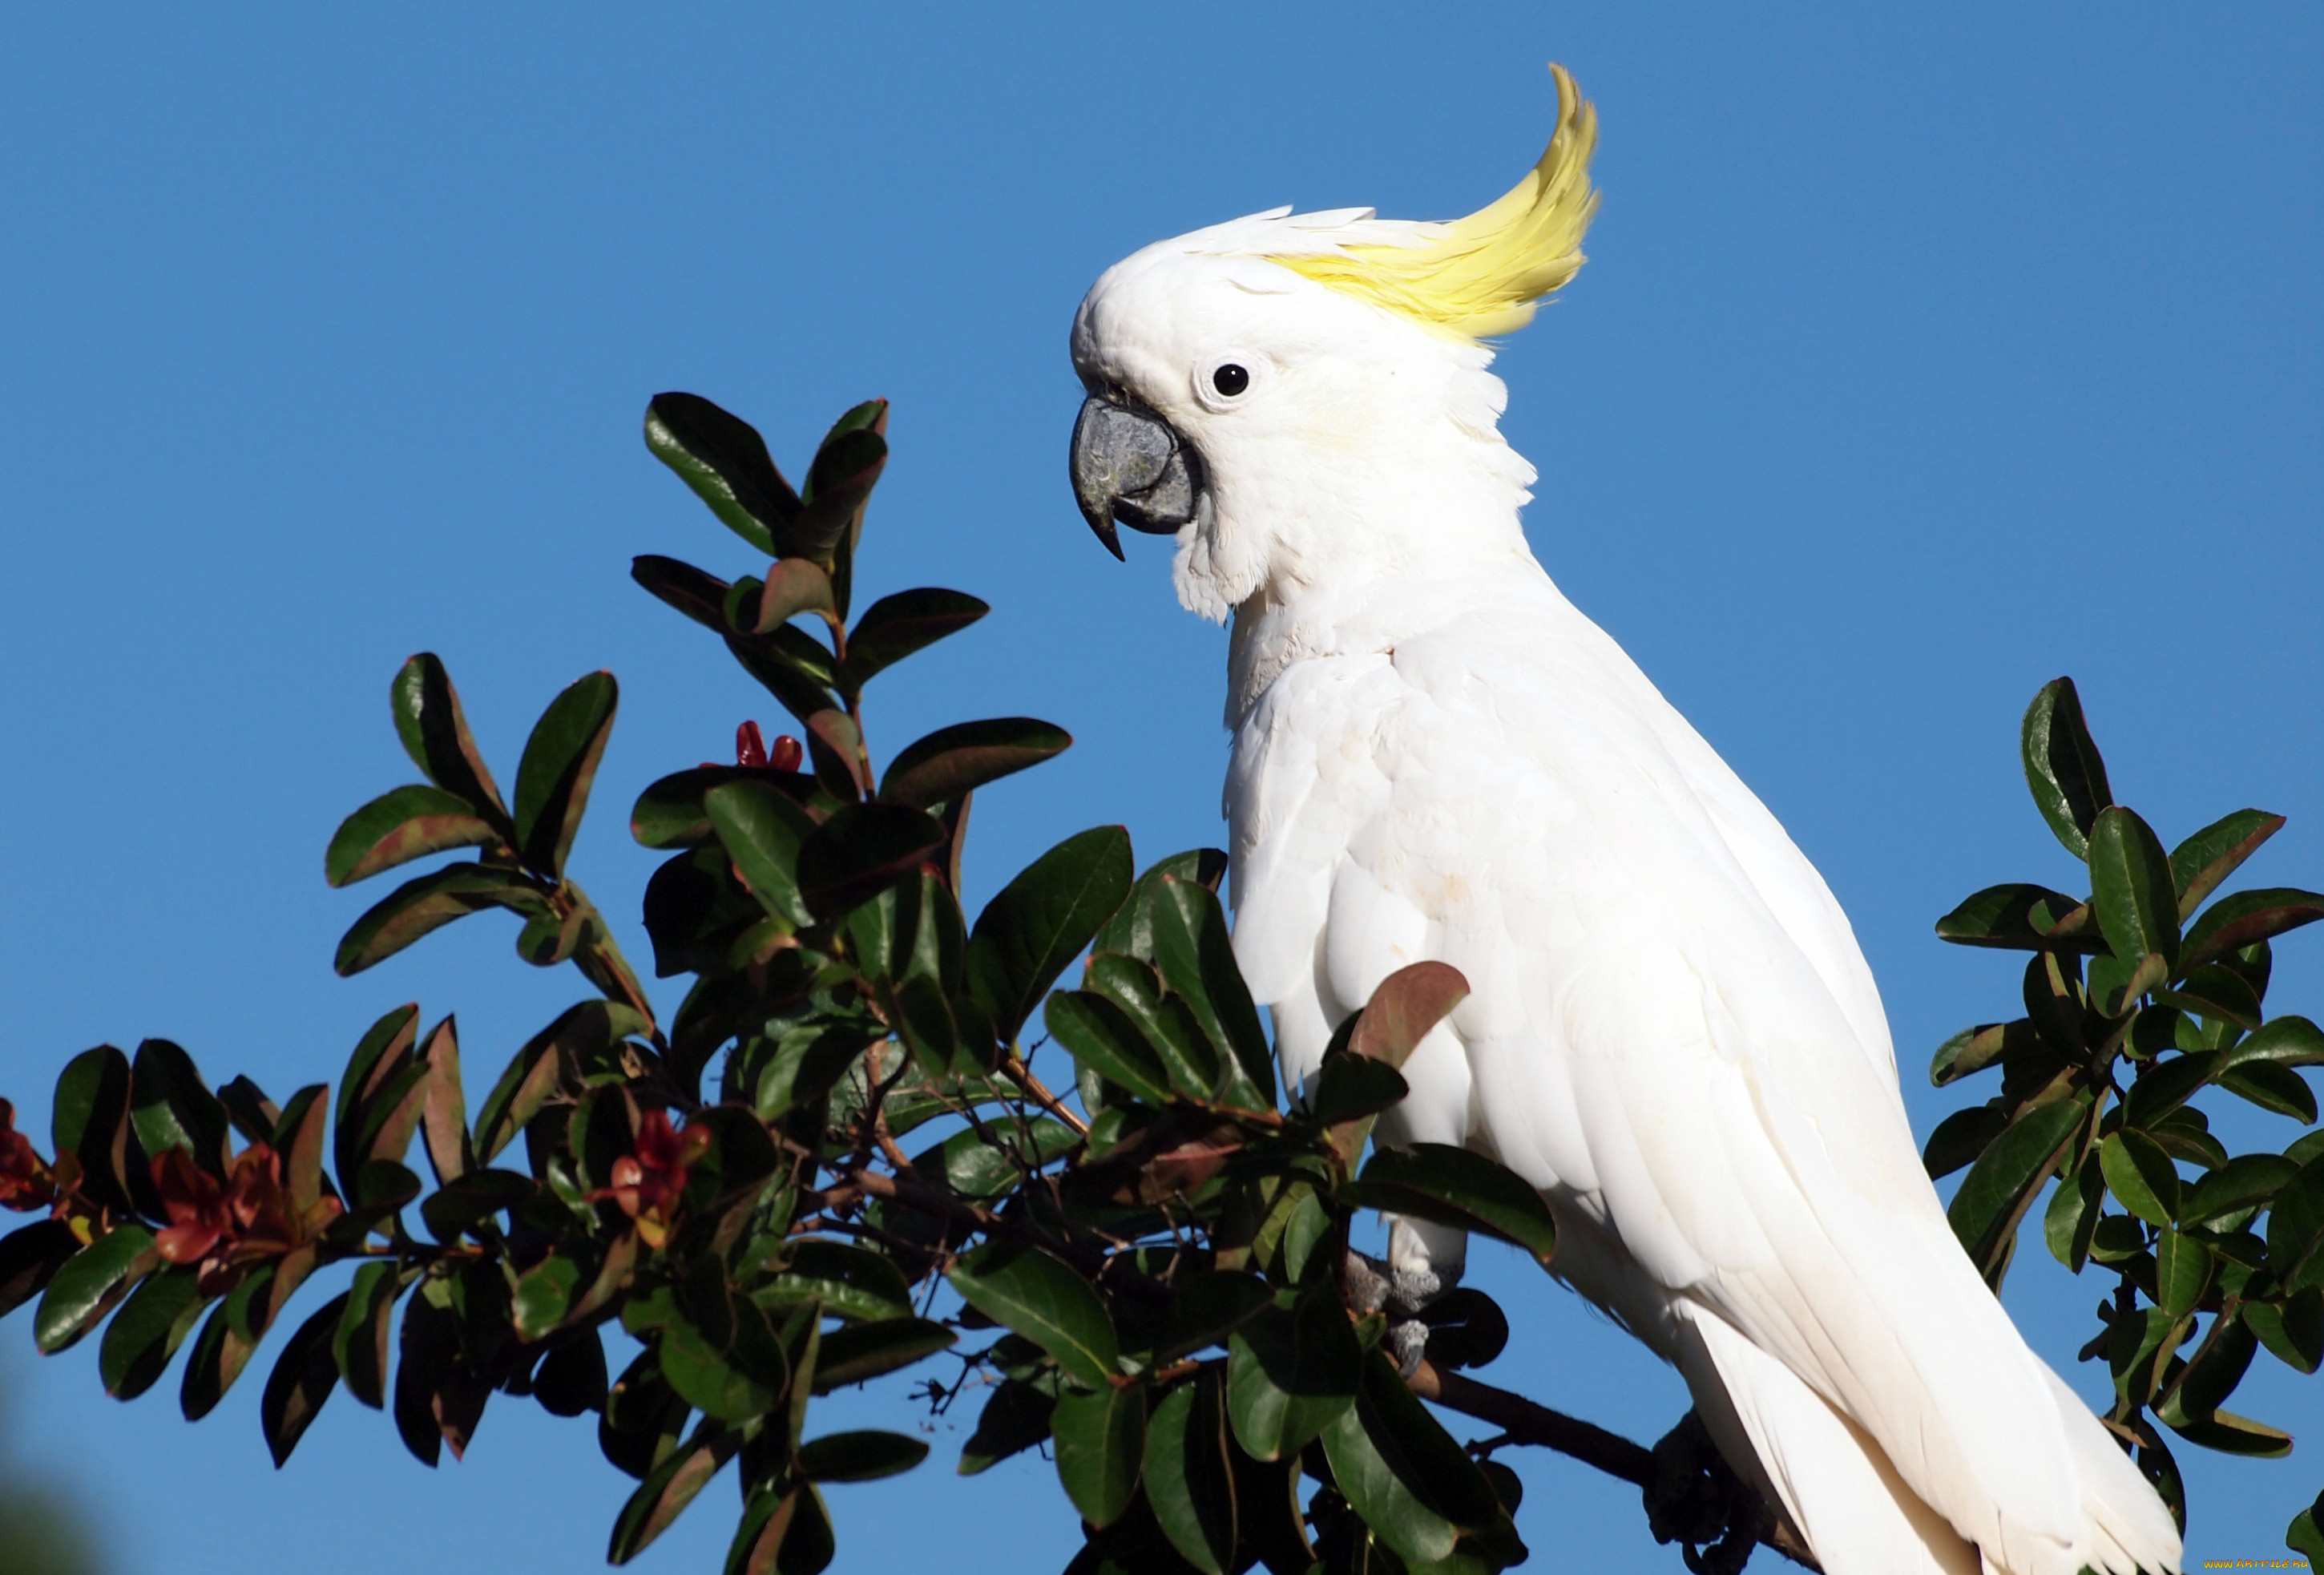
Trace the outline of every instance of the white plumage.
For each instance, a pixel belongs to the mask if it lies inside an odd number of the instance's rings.
[[[1176,584],[1187,607],[1231,621],[1227,787],[1237,951],[1257,998],[1271,1007],[1287,1082],[1314,1072],[1332,1028],[1399,966],[1433,958],[1462,969],[1473,992],[1406,1067],[1412,1096],[1379,1125],[1380,1140],[1462,1143],[1495,1155],[1545,1192],[1562,1230],[1556,1272],[1682,1371],[1722,1453],[1786,1512],[1831,1575],[1906,1570],[2039,1575],[2176,1570],[2180,1545],[2169,1512],[2086,1408],[2025,1345],[1954,1240],[1908,1129],[1879,996],[1844,913],[1777,822],[1614,643],[1563,598],[1529,552],[1517,516],[1536,475],[1497,432],[1505,394],[1487,349],[1270,261],[1353,246],[1422,244],[1442,227],[1386,224],[1362,210],[1294,218],[1282,209],[1148,247],[1105,273],[1077,314],[1073,357],[1093,395],[1158,422],[1199,459],[1200,497],[1176,534]],[[1438,1229],[1398,1231],[1397,1254],[1457,1268],[1460,1240]],[[1225,365],[1244,368],[1248,386],[1225,395]]]

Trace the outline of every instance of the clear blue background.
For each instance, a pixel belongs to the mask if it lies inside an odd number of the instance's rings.
[[[2315,9],[1461,6],[1047,6],[713,7],[12,7],[0,31],[0,1077],[42,1139],[52,1070],[81,1047],[163,1033],[279,1092],[336,1073],[363,1025],[401,999],[456,1010],[479,1078],[583,987],[514,961],[508,920],[472,920],[350,984],[328,969],[336,936],[379,891],[327,892],[319,857],[340,816],[410,774],[387,726],[386,682],[412,650],[443,653],[504,783],[537,709],[579,672],[613,668],[625,699],[576,868],[629,936],[651,857],[623,829],[632,794],[662,771],[724,755],[738,719],[779,713],[704,635],[629,584],[633,552],[754,567],[640,444],[645,398],[684,387],[746,413],[794,468],[841,407],[889,394],[895,450],[862,561],[866,590],[949,583],[992,601],[987,622],[873,690],[876,749],[965,715],[1039,714],[1079,738],[1062,762],[980,795],[968,880],[979,896],[1066,831],[1126,820],[1143,858],[1219,839],[1222,635],[1175,608],[1160,544],[1134,539],[1126,570],[1091,542],[1065,487],[1070,312],[1102,267],[1147,241],[1282,201],[1446,218],[1497,196],[1539,151],[1553,114],[1545,60],[1568,62],[1601,110],[1603,208],[1579,283],[1504,353],[1508,436],[1543,471],[1527,525],[1540,557],[1769,802],[1839,892],[1885,989],[1922,1133],[1961,1099],[1921,1086],[1926,1052],[1958,1026],[2013,1013],[2015,965],[1934,942],[1933,917],[1990,880],[2074,876],[2025,800],[2015,749],[2023,706],[2060,672],[2078,678],[2118,792],[2172,839],[2246,802],[2292,816],[2255,876],[2324,885],[2319,707],[2319,20]],[[91,1347],[36,1362],[23,1317],[0,1329],[0,1375],[22,1455],[95,1505],[121,1570],[589,1569],[626,1488],[582,1427],[497,1401],[466,1464],[424,1472],[379,1417],[339,1396],[279,1476],[259,1439],[254,1376],[198,1431],[175,1414],[174,1381],[132,1407],[101,1397]],[[1046,1464],[1028,1457],[970,1485],[946,1475],[968,1414],[936,1422],[930,1468],[834,1496],[844,1568],[1056,1569],[1075,1538]],[[1562,1292],[1489,1253],[1482,1271],[1520,1329],[1493,1379],[1646,1439],[1684,1409],[1680,1385]],[[2324,1389],[2261,1356],[2242,1407],[2305,1435],[2290,1461],[2239,1464],[2182,1448],[2195,1501],[2189,1559],[2267,1555],[2318,1485]],[[1672,1569],[1627,1487],[1540,1451],[1518,1452],[1536,1569]],[[2094,1297],[2029,1244],[2006,1298],[2039,1348],[2090,1394],[2103,1376],[2073,1362]],[[713,1570],[732,1525],[732,1489],[715,1486],[640,1567]],[[2285,943],[2272,1005],[2324,1010],[2324,939]],[[828,1413],[914,1426],[908,1403],[881,1394]],[[2281,1144],[2290,1124],[2254,1112],[2236,1137]]]

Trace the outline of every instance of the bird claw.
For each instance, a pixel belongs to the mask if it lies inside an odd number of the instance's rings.
[[[1359,1312],[1381,1311],[1388,1319],[1387,1344],[1397,1364],[1400,1376],[1410,1379],[1425,1357],[1430,1328],[1421,1316],[1425,1308],[1458,1283],[1458,1272],[1397,1270],[1385,1261],[1351,1249],[1347,1255],[1345,1280],[1351,1303]]]
[[[1773,1514],[1758,1493],[1734,1473],[1710,1437],[1697,1412],[1692,1411],[1653,1448],[1655,1477],[1643,1492],[1651,1533],[1658,1543],[1679,1543],[1686,1568],[1695,1575],[1738,1575],[1774,1523]]]

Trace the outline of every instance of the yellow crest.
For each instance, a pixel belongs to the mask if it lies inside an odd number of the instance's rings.
[[[1557,128],[1542,157],[1516,187],[1496,201],[1463,218],[1418,227],[1418,245],[1351,245],[1311,254],[1272,255],[1269,260],[1324,285],[1403,315],[1432,329],[1471,339],[1513,332],[1533,320],[1536,302],[1569,283],[1585,260],[1580,243],[1599,204],[1587,175],[1597,136],[1596,114],[1563,66],[1551,64],[1561,103]]]

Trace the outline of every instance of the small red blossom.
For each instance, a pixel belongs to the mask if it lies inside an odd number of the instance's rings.
[[[804,748],[800,739],[786,734],[778,736],[769,751],[769,764],[775,769],[786,772],[795,772],[800,767],[804,755]]]
[[[742,766],[761,767],[768,764],[768,755],[761,728],[755,721],[746,719],[738,726],[735,737],[735,764]]]
[[[301,1246],[342,1210],[337,1200],[325,1196],[304,1218],[295,1210],[282,1179],[282,1156],[269,1144],[259,1141],[237,1155],[223,1183],[200,1168],[185,1150],[173,1148],[152,1161],[152,1175],[171,1224],[157,1234],[155,1245],[165,1260],[176,1265],[200,1265],[203,1294],[217,1294],[244,1265],[281,1256]]]
[[[639,1237],[649,1247],[659,1248],[667,1242],[691,1165],[708,1149],[712,1136],[706,1128],[691,1127],[681,1133],[672,1126],[666,1110],[656,1109],[644,1114],[636,1135],[633,1153],[616,1160],[611,1169],[610,1186],[588,1194],[591,1200],[613,1200],[635,1222]]]
[[[59,1194],[51,1167],[42,1160],[27,1137],[13,1128],[13,1104],[0,1098],[0,1206],[17,1211],[30,1211],[48,1208]]]

